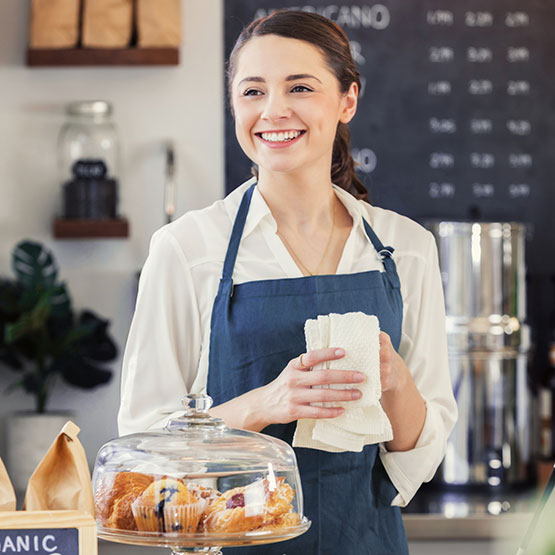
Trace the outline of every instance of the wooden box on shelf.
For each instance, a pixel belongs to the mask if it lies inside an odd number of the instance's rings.
[[[53,229],[54,237],[59,239],[114,238],[123,238],[129,236],[129,224],[127,218],[107,219],[96,220],[88,219],[70,219],[58,218],[54,220]]]

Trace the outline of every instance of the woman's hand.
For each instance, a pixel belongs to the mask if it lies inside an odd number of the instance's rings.
[[[388,392],[394,392],[402,389],[405,385],[408,377],[410,373],[403,359],[395,350],[392,345],[389,334],[381,331],[379,336],[380,352],[380,374],[381,388],[383,393]]]
[[[426,414],[426,404],[416,386],[409,369],[402,358],[394,349],[388,334],[381,332],[379,337],[380,347],[380,375],[382,391],[380,402],[390,421],[393,432],[393,439],[385,444],[386,448],[390,451],[406,451],[414,448],[424,425]]]
[[[253,390],[211,409],[210,413],[214,416],[225,419],[227,426],[259,431],[272,424],[288,423],[303,418],[323,419],[337,417],[345,411],[342,407],[326,407],[312,406],[311,403],[333,403],[350,401],[361,398],[361,391],[355,388],[343,389],[317,388],[312,387],[330,384],[357,384],[365,380],[365,375],[357,371],[327,370],[311,371],[312,367],[323,362],[340,359],[345,355],[344,349],[326,348],[311,351],[291,360],[277,378],[268,384]]]
[[[311,371],[311,367],[323,362],[340,359],[345,354],[343,349],[327,348],[310,351],[302,356],[302,365],[300,356],[291,360],[277,378],[265,386],[258,389],[259,399],[264,408],[266,425],[278,423],[288,423],[303,418],[312,418],[317,419],[337,417],[345,410],[341,407],[326,407],[312,406],[311,403],[333,403],[350,401],[361,398],[361,391],[355,388],[344,389],[312,388],[316,386],[331,384],[354,384],[362,382],[365,378],[364,374],[355,371],[327,370]]]

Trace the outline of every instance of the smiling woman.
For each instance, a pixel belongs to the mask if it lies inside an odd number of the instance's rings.
[[[303,488],[304,512],[314,522],[308,532],[286,544],[229,549],[228,555],[370,554],[375,553],[402,555],[408,552],[399,506],[406,506],[422,482],[430,480],[443,457],[445,442],[457,416],[448,373],[442,288],[433,236],[413,221],[365,202],[366,192],[355,173],[347,125],[355,114],[360,83],[347,38],[339,26],[320,15],[292,10],[278,10],[244,28],[228,62],[229,92],[237,139],[255,165],[255,177],[209,208],[187,214],[155,233],[141,277],[137,306],[124,359],[119,427],[123,434],[163,425],[170,414],[178,412],[180,396],[207,391],[216,404],[210,412],[235,428],[262,431],[294,445]],[[376,316],[379,322],[379,397],[394,437],[379,444],[368,435],[360,448],[344,451],[294,440],[297,421],[328,419],[332,430],[338,418],[365,398],[368,365],[352,363],[344,344],[306,351],[305,322],[332,314],[343,314],[361,336],[360,317]],[[366,335],[352,351],[368,345]],[[363,421],[360,426],[370,430],[375,422]]]

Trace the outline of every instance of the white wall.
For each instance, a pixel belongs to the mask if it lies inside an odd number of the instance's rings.
[[[54,251],[61,269],[61,277],[67,281],[76,308],[90,308],[111,320],[111,330],[122,352],[132,316],[136,284],[135,275],[145,259],[151,234],[164,223],[163,208],[164,160],[162,145],[165,138],[175,140],[177,150],[178,214],[207,205],[223,195],[223,0],[183,0],[183,42],[180,65],[172,67],[32,68],[23,65],[27,39],[28,0],[0,0],[0,276],[11,275],[10,255],[13,245],[22,238],[41,240]],[[61,188],[56,177],[56,137],[64,118],[63,107],[69,100],[105,99],[113,103],[122,146],[122,182],[120,188],[120,211],[130,220],[131,236],[124,240],[54,240],[51,231],[52,220],[61,203]],[[121,358],[112,365],[115,371],[111,384],[88,392],[59,383],[49,403],[49,409],[69,409],[75,411],[75,420],[82,428],[80,438],[92,463],[101,444],[115,436],[121,363]],[[0,371],[0,456],[5,457],[4,426],[5,414],[15,410],[33,408],[33,398],[20,392],[4,395],[5,387],[17,376],[3,367]]]

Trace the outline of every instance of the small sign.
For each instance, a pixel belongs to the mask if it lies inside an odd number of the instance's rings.
[[[14,554],[53,555],[79,555],[78,528],[60,528],[58,529],[16,529],[0,530],[0,555]]]
[[[27,511],[8,511],[0,512],[0,555],[97,555],[98,551],[95,521],[91,515],[85,512],[76,510],[57,510]]]

